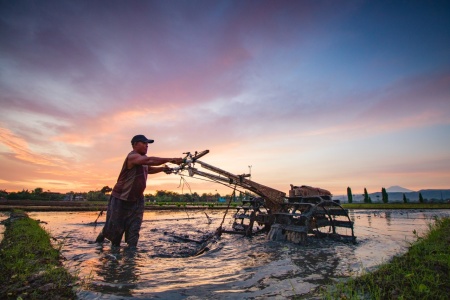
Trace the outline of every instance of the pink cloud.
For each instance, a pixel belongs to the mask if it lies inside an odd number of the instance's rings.
[[[360,122],[383,128],[395,129],[426,126],[434,124],[448,124],[448,112],[450,112],[450,71],[430,75],[424,75],[404,80],[393,85],[375,98],[374,103],[364,112],[359,117]]]

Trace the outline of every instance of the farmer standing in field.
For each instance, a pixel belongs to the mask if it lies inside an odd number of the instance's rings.
[[[165,171],[170,172],[170,167],[161,165],[168,163],[179,164],[183,162],[183,158],[171,158],[149,157],[146,155],[149,143],[153,143],[155,140],[148,139],[143,135],[137,135],[132,138],[131,143],[133,150],[127,155],[117,181],[114,187],[108,204],[106,220],[104,227],[96,239],[96,243],[102,243],[105,238],[111,241],[113,246],[119,246],[125,232],[125,241],[131,248],[137,245],[144,212],[144,191],[146,187],[147,174],[153,174]]]

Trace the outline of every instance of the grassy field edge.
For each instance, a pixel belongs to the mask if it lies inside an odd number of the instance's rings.
[[[436,219],[434,224],[430,226],[428,233],[423,237],[417,236],[417,240],[411,244],[407,252],[403,255],[393,258],[390,262],[383,265],[375,271],[331,286],[324,289],[321,294],[321,299],[448,299],[450,292],[450,218],[446,218]]]
[[[76,299],[76,294],[74,290],[74,285],[77,278],[71,275],[63,266],[61,262],[60,250],[53,247],[50,241],[50,235],[40,226],[38,221],[31,219],[24,211],[12,211],[9,218],[3,222],[5,226],[4,238],[0,244],[0,286],[0,299]]]
[[[9,211],[12,209],[19,209],[25,211],[97,211],[106,210],[107,206],[107,201],[82,201],[77,202],[73,201],[48,201],[26,200],[0,200],[0,211]],[[344,209],[350,209],[354,210],[363,209],[377,209],[381,210],[388,209],[450,209],[450,203],[345,203],[341,204]],[[228,205],[225,203],[204,203],[168,202],[148,203],[145,204],[145,210],[197,210],[201,209],[216,210],[226,210]],[[232,203],[230,207],[232,210],[241,205],[241,203]]]

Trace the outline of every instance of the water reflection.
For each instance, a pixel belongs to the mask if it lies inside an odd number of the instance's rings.
[[[108,247],[108,249],[101,248],[96,252],[99,256],[99,263],[95,268],[96,275],[101,281],[93,282],[90,287],[95,291],[111,293],[116,295],[125,296],[132,296],[132,290],[136,288],[139,280],[139,271],[137,268],[136,258],[139,254],[133,249],[114,247]]]
[[[389,228],[391,225],[391,212],[389,211],[387,211],[383,214],[385,214],[386,224]]]
[[[175,236],[182,236],[192,240],[199,240],[216,229],[222,220],[223,212],[208,212],[211,224],[202,211],[192,212],[145,212],[138,249],[134,251],[123,247],[113,248],[109,245],[88,244],[96,237],[102,226],[92,226],[98,214],[94,212],[67,213],[63,212],[42,212],[30,213],[31,217],[47,222],[44,226],[60,241],[64,241],[63,254],[67,259],[66,265],[89,283],[79,293],[79,299],[122,299],[126,297],[147,299],[152,298],[173,299],[200,298],[229,299],[268,298],[272,297],[287,298],[297,294],[305,294],[319,285],[327,283],[330,279],[361,274],[407,249],[408,243],[414,239],[413,229],[420,234],[426,230],[434,215],[449,215],[448,211],[391,211],[359,210],[350,212],[350,217],[355,223],[355,233],[358,241],[357,245],[339,243],[328,240],[311,239],[306,246],[267,241],[263,235],[250,238],[224,234],[221,239],[210,245],[210,251],[195,257],[186,254],[193,253],[198,245],[184,242]],[[232,220],[227,218],[224,225],[229,226]]]

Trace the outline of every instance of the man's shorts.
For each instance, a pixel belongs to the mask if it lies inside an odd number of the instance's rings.
[[[130,246],[136,246],[139,238],[139,233],[143,219],[144,207],[144,198],[137,201],[125,201],[111,196],[108,204],[106,222],[102,232],[103,236],[112,242],[112,245],[119,246],[123,235],[125,232],[125,242]]]

